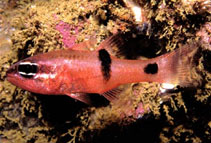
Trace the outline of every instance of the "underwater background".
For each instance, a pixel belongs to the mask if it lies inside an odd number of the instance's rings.
[[[109,142],[114,143],[131,142],[164,143],[168,142],[177,143],[182,142],[205,143],[211,142],[211,30],[211,0],[112,0],[4,0],[0,0],[0,143],[76,143],[80,142],[91,143],[105,143]],[[195,67],[200,75],[200,79],[203,83],[199,88],[180,87],[168,93],[161,94],[161,85],[158,83],[135,83],[121,86],[124,90],[119,96],[119,100],[114,103],[110,103],[101,96],[92,94],[94,104],[91,106],[86,105],[67,96],[52,96],[35,94],[21,89],[13,85],[6,80],[6,71],[12,64],[16,62],[36,54],[47,52],[57,49],[69,48],[73,45],[89,39],[95,38],[99,43],[109,36],[118,32],[124,33],[127,42],[122,53],[115,52],[118,58],[129,59],[143,59],[152,58],[172,51],[187,44],[197,43],[202,50],[198,59],[198,65]]]

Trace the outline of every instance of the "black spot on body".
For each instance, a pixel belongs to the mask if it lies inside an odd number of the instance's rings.
[[[110,79],[111,65],[111,61],[112,63],[111,58],[109,54],[105,49],[101,49],[100,51],[99,49],[99,59],[101,62],[101,69],[105,80],[109,80]]]
[[[144,72],[148,74],[156,74],[158,71],[158,67],[157,63],[152,63],[154,64],[149,64],[144,68]]]

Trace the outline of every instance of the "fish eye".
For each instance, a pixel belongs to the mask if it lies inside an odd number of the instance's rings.
[[[31,78],[36,75],[36,74],[38,71],[38,65],[34,63],[26,62],[22,62],[24,63],[20,63],[18,66],[18,73],[23,77],[27,78]]]

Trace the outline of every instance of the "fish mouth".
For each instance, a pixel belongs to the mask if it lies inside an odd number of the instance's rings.
[[[12,84],[19,87],[21,82],[22,82],[22,80],[18,74],[16,73],[14,73],[10,71],[9,70],[6,74],[6,80],[10,82]]]
[[[10,76],[11,74],[15,74],[17,71],[17,66],[14,65],[12,66],[7,70],[6,75],[6,76]]]
[[[6,78],[9,82],[13,83],[14,79],[15,81],[16,74],[8,73],[6,74]]]
[[[7,71],[6,73],[6,77],[8,81],[12,81],[17,75],[17,66],[16,65],[12,65]]]

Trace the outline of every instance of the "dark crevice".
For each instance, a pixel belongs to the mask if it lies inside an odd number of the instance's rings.
[[[23,48],[24,49],[18,49],[18,60],[21,60],[26,58],[30,56],[28,55],[27,54],[29,47],[34,47],[34,41],[33,40],[29,40],[27,41],[26,42]]]
[[[203,58],[204,56],[203,65],[205,70],[209,72],[211,72],[211,51],[205,50],[207,51],[203,51]]]

